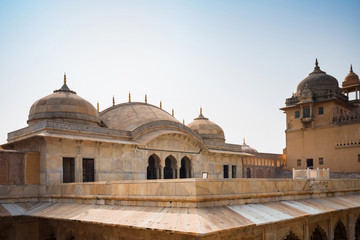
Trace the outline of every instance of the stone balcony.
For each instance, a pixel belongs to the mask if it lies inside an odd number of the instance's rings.
[[[169,207],[203,207],[237,205],[252,203],[261,203],[285,200],[335,196],[360,193],[360,180],[352,179],[323,179],[321,180],[313,179],[231,179],[227,180],[207,179],[174,179],[170,180],[137,180],[113,182],[72,183],[49,185],[0,185],[0,203],[29,202],[51,202],[111,205],[146,206]]]

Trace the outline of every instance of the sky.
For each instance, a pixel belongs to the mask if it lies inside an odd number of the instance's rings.
[[[341,83],[352,65],[355,73],[360,74],[360,1],[297,1],[293,0],[257,1],[202,0],[160,1],[151,0],[111,1],[69,1],[30,1],[0,0],[0,144],[6,143],[7,133],[27,126],[27,120],[30,107],[37,100],[62,87],[64,71],[66,72],[68,86],[95,106],[99,100],[101,111],[111,106],[114,95],[116,103],[126,102],[131,91],[132,101],[143,101],[146,93],[149,103],[158,106],[161,100],[164,109],[171,113],[172,108],[178,120],[187,124],[199,115],[199,108],[203,107],[203,115],[223,128],[227,143],[242,144],[244,137],[249,145],[261,152],[281,153],[285,147],[285,115],[279,108],[285,106],[285,99],[291,97],[299,82],[312,72],[316,57],[322,70],[333,76]]]

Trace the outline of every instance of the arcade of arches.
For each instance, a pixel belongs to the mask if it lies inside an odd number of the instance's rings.
[[[321,227],[317,226],[311,234],[310,238],[308,239],[313,240],[326,240],[330,239],[337,240],[347,240],[353,238],[348,236],[355,236],[354,240],[360,240],[360,215],[357,219],[355,226],[353,229],[353,233],[352,234],[350,229],[348,233],[347,230],[344,224],[341,220],[338,220],[333,231],[333,238],[328,238],[328,235],[325,230]],[[300,237],[292,231],[290,231],[283,240],[300,240]]]
[[[185,155],[180,161],[180,166],[178,166],[178,160],[174,156],[170,155],[165,158],[164,165],[162,166],[160,157],[153,153],[148,159],[147,174],[147,179],[167,179],[188,178],[192,178],[192,171],[191,160]]]

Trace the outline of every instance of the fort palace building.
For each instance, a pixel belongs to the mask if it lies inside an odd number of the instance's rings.
[[[113,105],[101,111],[68,87],[66,77],[61,88],[33,103],[30,109],[26,127],[9,133],[7,140],[0,148],[0,240],[10,239],[23,240],[28,239],[55,240],[156,239],[303,240],[360,240],[360,80],[351,68],[340,88],[337,80],[320,69],[316,59],[314,71],[298,84],[297,90],[281,109],[286,113],[286,147],[283,153],[275,154],[259,152],[245,143],[241,144],[226,143],[224,129],[208,119],[201,108],[198,116],[188,125],[180,122],[171,114],[162,109],[162,103],[156,106],[146,102],[133,102],[130,93],[128,102],[117,104],[113,98]]]
[[[342,83],[342,88],[340,88],[337,80],[320,69],[317,61],[313,72],[298,84],[296,93],[290,98],[286,99],[286,106],[282,109],[286,115],[286,146],[287,168],[290,169],[294,168],[298,169],[309,168],[329,168],[331,172],[338,173],[353,173],[355,174],[360,172],[360,102],[359,98],[360,84],[359,77],[353,72],[352,65],[349,73]],[[349,94],[353,94],[353,99],[349,100]]]

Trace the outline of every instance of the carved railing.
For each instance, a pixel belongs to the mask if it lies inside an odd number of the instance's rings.
[[[318,169],[320,168],[315,169],[311,169],[307,168],[308,169],[295,170],[293,167],[293,179],[308,179],[312,178],[317,179],[329,179],[330,175],[329,167],[328,169]]]
[[[360,120],[360,111],[358,110],[356,111],[349,112],[351,113],[346,115],[340,116],[338,116],[334,114],[333,117],[333,123],[343,123],[356,120]]]

